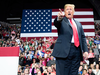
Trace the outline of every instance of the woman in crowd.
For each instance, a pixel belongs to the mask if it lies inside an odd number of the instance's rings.
[[[95,69],[92,71],[96,74],[94,75],[100,75],[99,64],[96,64],[96,69]]]

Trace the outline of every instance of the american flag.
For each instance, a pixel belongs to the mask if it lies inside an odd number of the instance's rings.
[[[53,23],[55,18],[56,18],[59,11],[59,9],[29,9],[27,10],[23,10],[22,22],[21,29],[21,34],[20,34],[22,39],[25,39],[26,37],[31,38],[35,38],[35,37],[37,38],[42,37],[43,39],[44,35],[46,37],[52,37],[57,38],[58,34],[57,35],[57,30]],[[91,9],[75,9],[74,18],[75,19],[81,23],[82,25],[86,36],[95,36],[94,20],[93,14],[93,10]],[[63,8],[62,11],[64,11]]]

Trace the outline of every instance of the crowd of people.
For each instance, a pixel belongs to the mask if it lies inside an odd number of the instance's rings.
[[[52,37],[48,38],[46,38],[45,35],[43,39],[40,37],[39,39],[35,38],[34,38],[30,40],[29,41],[27,37],[26,40],[21,39],[20,34],[21,26],[13,25],[4,25],[0,24],[0,47],[19,47],[20,52],[19,55],[19,62],[18,71],[18,75],[56,75],[56,58],[52,56],[51,57],[52,50],[53,52],[54,45],[56,41],[57,40]],[[84,59],[84,61],[82,61],[81,60],[79,69],[78,74],[81,75],[100,75],[100,69],[99,71],[100,67],[99,68],[100,64],[100,42],[99,44],[100,39],[99,30],[100,24],[96,25],[95,24],[96,31],[96,35],[97,36],[93,37],[86,36],[86,39],[89,53],[88,58],[89,59]]]

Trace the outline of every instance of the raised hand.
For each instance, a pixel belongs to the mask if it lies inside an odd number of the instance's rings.
[[[59,12],[57,16],[58,16],[58,20],[61,20],[62,19],[64,15],[61,9],[59,9]]]

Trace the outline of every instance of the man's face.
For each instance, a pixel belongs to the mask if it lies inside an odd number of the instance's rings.
[[[69,19],[73,18],[74,12],[74,8],[70,6],[67,6],[64,11],[66,17]]]
[[[90,72],[88,73],[92,73],[92,69],[87,70]]]

